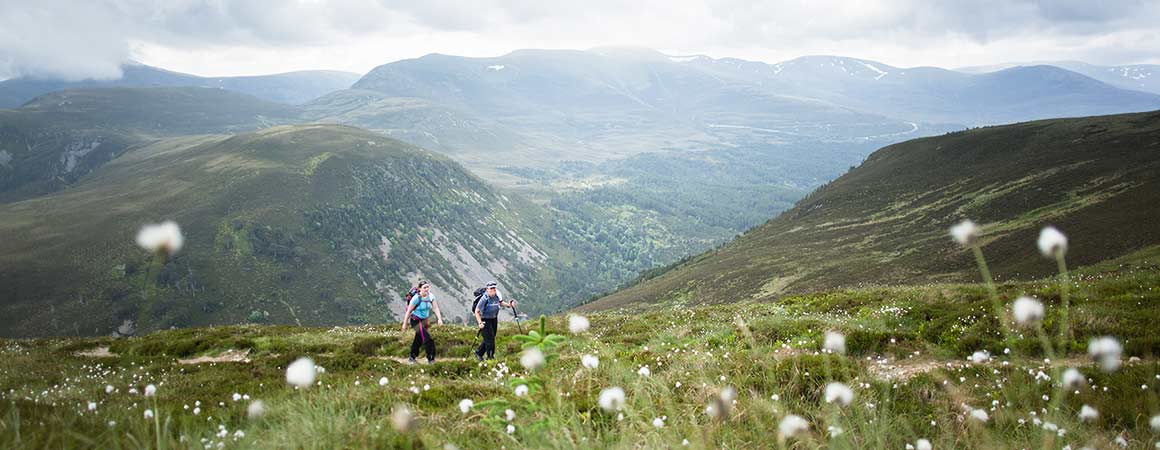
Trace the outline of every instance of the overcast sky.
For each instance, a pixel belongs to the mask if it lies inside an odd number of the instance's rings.
[[[383,63],[435,53],[471,56],[497,56],[522,47],[584,49],[606,46],[651,47],[672,55],[701,54],[776,62],[804,55],[830,54],[870,59],[901,67],[928,65],[950,68],[1018,61],[1075,60],[1108,65],[1160,62],[1160,0],[956,1],[920,0],[843,1],[657,0],[617,1],[477,0],[0,0],[0,79],[23,75],[72,79],[118,77],[120,63],[131,60],[182,72],[212,76],[272,73],[308,69],[333,69],[363,73]]]

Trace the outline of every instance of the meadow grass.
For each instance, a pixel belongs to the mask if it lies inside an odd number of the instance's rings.
[[[1152,448],[1159,437],[1147,422],[1160,411],[1160,364],[1152,357],[1160,352],[1155,323],[1160,317],[1160,269],[1133,264],[1070,276],[1070,343],[1049,362],[1034,331],[1014,329],[1006,341],[993,314],[990,289],[972,284],[869,288],[786,297],[778,301],[692,307],[671,306],[644,313],[605,312],[588,316],[592,326],[579,334],[568,331],[567,316],[547,317],[544,332],[566,337],[550,351],[546,366],[533,372],[521,366],[515,324],[502,324],[496,360],[483,363],[467,358],[476,339],[474,327],[435,327],[440,359],[433,365],[402,365],[412,335],[399,333],[396,325],[326,328],[253,325],[170,330],[135,338],[12,340],[0,342],[0,447],[13,448],[684,448],[904,448],[926,438],[937,448],[1120,448],[1115,439],[1124,438],[1128,448]],[[1006,306],[1018,295],[1033,295],[1048,305],[1043,329],[1053,337],[1060,331],[1058,279],[995,285],[995,296]],[[1118,338],[1133,361],[1108,374],[1081,355],[1089,338],[1111,334]],[[325,369],[310,388],[298,390],[285,384],[285,366],[304,355]],[[849,407],[825,403],[822,392],[830,381],[850,385],[855,397]],[[227,349],[248,351],[248,361],[178,364],[177,358],[219,355]],[[810,431],[791,438],[779,436],[778,423],[790,413],[806,419]],[[620,411],[603,410],[597,401],[602,389],[622,387],[626,399]],[[1061,390],[1058,373],[1062,367],[1077,367],[1089,381],[1081,388]],[[830,354],[821,348],[827,330],[845,335],[846,354]],[[414,426],[401,432],[392,424],[391,413],[404,404],[414,415]],[[267,405],[264,417],[246,418],[247,404],[259,398]],[[980,365],[966,360],[973,351],[988,350],[995,358]],[[1077,414],[1084,404],[1100,412],[1095,422],[1082,422]],[[109,347],[112,357],[81,356],[97,347]],[[598,368],[582,367],[582,355],[598,356]],[[986,423],[968,418],[974,409],[987,413]],[[157,397],[142,396],[146,384],[157,385]],[[531,384],[528,395],[516,396],[515,385]],[[475,402],[465,414],[457,406],[465,398]],[[720,400],[729,387],[737,397]],[[711,405],[727,414],[706,414]]]

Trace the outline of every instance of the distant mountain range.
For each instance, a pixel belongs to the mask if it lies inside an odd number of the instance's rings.
[[[1112,119],[1090,135],[1049,127],[1070,140],[1047,133],[977,134],[964,128],[1040,118],[1160,109],[1160,95],[1121,88],[1052,66],[1020,67],[978,75],[932,68],[899,69],[871,61],[833,57],[807,57],[779,64],[701,57],[675,57],[637,48],[584,51],[526,50],[490,59],[435,55],[387,64],[327,93],[288,88],[293,93],[319,97],[299,105],[257,96],[287,87],[270,78],[255,78],[252,85],[171,86],[151,79],[206,81],[144,67],[125,72],[137,85],[104,84],[42,93],[0,114],[0,260],[0,335],[103,333],[134,317],[145,318],[145,328],[239,322],[246,320],[321,324],[374,322],[397,304],[387,299],[420,276],[433,278],[456,303],[448,308],[463,318],[462,292],[483,279],[498,278],[533,311],[555,311],[630,280],[639,272],[718,245],[781,212],[818,186],[841,175],[882,146],[938,133],[979,138],[952,148],[965,155],[985,147],[1014,153],[1029,151],[1028,136],[1043,136],[1042,146],[1065,146],[1084,139],[1130,156],[1122,170],[1151,168],[1122,146],[1135,141],[1136,119]],[[130,238],[140,223],[174,217],[188,229],[189,249],[153,275]],[[985,176],[962,161],[933,153],[890,169],[902,173],[938,162],[948,178],[977,174],[974,182],[1005,183],[1028,157]],[[862,281],[854,275],[830,280],[793,272],[797,266],[753,266],[779,275],[767,292]],[[816,239],[812,247],[792,249],[806,260],[844,246]],[[1097,187],[1121,178],[1109,169],[1097,177],[1075,177]],[[1103,198],[1068,183],[1060,188],[1092,203]],[[19,91],[29,80],[0,82],[0,93]],[[151,282],[165,298],[151,304],[145,288]],[[964,183],[986,199],[995,188]],[[1072,172],[1067,158],[1042,164]],[[893,273],[868,279],[890,282],[909,279]],[[885,249],[876,258],[889,262],[897,250]],[[898,208],[866,199],[865,207]],[[929,190],[946,181],[928,176]],[[749,240],[743,236],[756,250],[773,244]],[[879,182],[908,180],[881,174]]]
[[[968,217],[983,225],[982,250],[999,280],[1037,278],[1055,273],[1057,265],[1038,254],[1035,241],[1042,226],[1058,226],[1069,237],[1068,262],[1073,267],[1094,264],[1142,251],[1154,253],[1160,244],[1160,211],[1155,206],[1160,198],[1160,111],[1146,113],[1040,121],[971,130],[908,141],[875,151],[865,163],[814,192],[783,213],[719,249],[707,252],[580,308],[586,310],[666,304],[695,304],[772,299],[784,294],[873,285],[979,281],[979,274],[971,253],[950,240],[949,227]]]
[[[1049,65],[1072,71],[1120,88],[1160,94],[1160,65],[1146,65],[1101,66],[1075,61],[1039,61],[1041,62],[1011,63],[995,65],[966,67],[955,70],[968,73],[988,73],[1022,66]]]
[[[775,145],[805,141],[867,141],[887,143],[969,127],[1057,117],[1085,116],[1160,109],[1160,94],[1120,88],[1075,72],[1051,66],[1017,67],[979,75],[930,67],[898,68],[872,61],[832,56],[809,56],[775,64],[697,56],[669,56],[648,49],[614,48],[583,51],[557,50],[523,50],[492,58],[471,58],[435,54],[376,67],[346,91],[334,92],[307,105],[311,119],[353,124],[396,136],[452,155],[491,179],[508,186],[523,184],[495,164],[552,167],[564,158],[600,162],[646,151],[701,150],[748,144]]]
[[[87,80],[72,82],[24,77],[0,81],[0,108],[15,108],[36,97],[46,93],[66,89],[102,87],[204,87],[225,89],[247,94],[269,101],[290,104],[302,104],[333,91],[347,88],[361,76],[355,73],[336,71],[301,71],[270,75],[227,77],[203,77],[170,71],[141,64],[134,63],[122,65],[123,77],[113,80]]]

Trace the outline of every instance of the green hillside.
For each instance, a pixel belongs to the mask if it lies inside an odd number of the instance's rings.
[[[970,130],[896,144],[875,152],[860,166],[807,196],[791,209],[720,248],[580,308],[587,310],[665,302],[700,304],[774,298],[789,293],[869,285],[977,280],[970,253],[951,242],[946,229],[966,217],[984,225],[983,251],[998,279],[1027,278],[1049,274],[1055,267],[1035,258],[1034,240],[1042,226],[1050,224],[1062,229],[1073,242],[1067,257],[1073,265],[1087,265],[1124,255],[1160,242],[1160,229],[1152,225],[1160,218],[1160,158],[1160,112],[1073,119],[1049,120]]]
[[[439,358],[433,365],[402,365],[410,336],[393,325],[325,328],[238,326],[169,330],[134,338],[0,340],[0,447],[27,448],[236,448],[617,448],[768,448],[901,449],[925,439],[938,449],[1023,448],[1152,448],[1158,433],[1149,424],[1160,413],[1159,342],[1153,330],[1160,298],[1160,267],[1155,251],[1073,275],[1071,311],[1074,339],[1058,353],[1048,353],[1031,333],[1002,342],[983,285],[961,284],[846,290],[786,297],[777,302],[742,302],[725,305],[657,309],[633,315],[610,312],[592,314],[588,331],[571,334],[565,317],[549,317],[544,329],[562,340],[544,369],[524,369],[514,324],[500,326],[498,361],[483,363],[465,359],[476,337],[471,326],[435,327]],[[1025,293],[1045,300],[1045,332],[1054,336],[1060,324],[1057,280],[1049,279],[998,286],[1004,303]],[[1113,334],[1123,346],[1122,367],[1107,373],[1082,354],[1089,338]],[[307,390],[286,385],[287,364],[305,355],[324,368]],[[845,355],[820,353],[828,330],[845,334]],[[792,414],[803,418],[809,429],[792,437],[780,436],[779,423]],[[827,402],[827,384],[838,381],[850,387],[850,405]],[[620,411],[601,408],[601,391],[621,387],[625,397]],[[1059,382],[1066,368],[1079,370],[1083,383],[1064,389]],[[392,418],[403,407],[412,412],[413,426]],[[992,353],[988,361],[968,362],[966,357],[982,349]],[[261,417],[248,417],[247,411],[259,400],[264,405]],[[595,369],[582,366],[583,355],[599,358]],[[1098,412],[1094,420],[1080,419],[1086,407]],[[148,384],[157,388],[155,397],[142,396]],[[520,396],[521,383],[531,388]]]
[[[160,137],[195,134],[241,132],[298,120],[296,109],[225,90],[206,88],[109,88],[59,91],[35,98],[19,108],[11,110],[0,109],[0,202],[22,199],[57,190],[71,184],[101,165],[114,159],[129,148],[151,142]]]
[[[398,295],[420,276],[429,277],[446,297],[443,310],[449,319],[466,317],[462,292],[492,276],[517,296],[537,284],[544,255],[529,230],[538,223],[538,209],[495,193],[451,160],[377,134],[343,126],[307,125],[275,128],[233,136],[192,136],[167,139],[132,149],[64,191],[0,206],[0,300],[0,334],[11,336],[58,334],[107,334],[129,319],[149,329],[251,321],[311,325],[391,321],[401,307]],[[133,241],[140,225],[175,219],[185,233],[186,247],[160,268]]]

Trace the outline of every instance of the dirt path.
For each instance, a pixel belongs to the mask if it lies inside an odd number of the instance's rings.
[[[79,351],[74,354],[77,356],[86,357],[103,358],[114,357],[118,357],[119,355],[110,352],[107,346],[99,347],[89,350]]]
[[[877,379],[905,381],[918,375],[931,372],[939,369],[954,370],[972,366],[980,366],[997,368],[1002,367],[1005,360],[993,359],[985,363],[979,364],[963,360],[939,360],[914,358],[899,360],[881,358],[867,362],[867,371]],[[1091,360],[1085,357],[1072,355],[1066,358],[1051,360],[1049,364],[1043,359],[1025,359],[1013,362],[1019,367],[1084,367],[1094,364]],[[1135,357],[1123,361],[1128,365],[1149,362]]]
[[[405,357],[389,356],[376,356],[371,358],[372,359],[393,361],[402,364],[409,364],[409,359]],[[436,364],[443,361],[467,361],[467,358],[459,357],[440,357],[435,360]],[[424,358],[416,358],[417,364],[427,364]]]
[[[240,351],[238,350],[230,349],[216,356],[207,356],[185,359],[178,359],[178,364],[196,364],[207,363],[230,362],[235,362],[248,363],[252,361],[248,358],[249,350]]]

